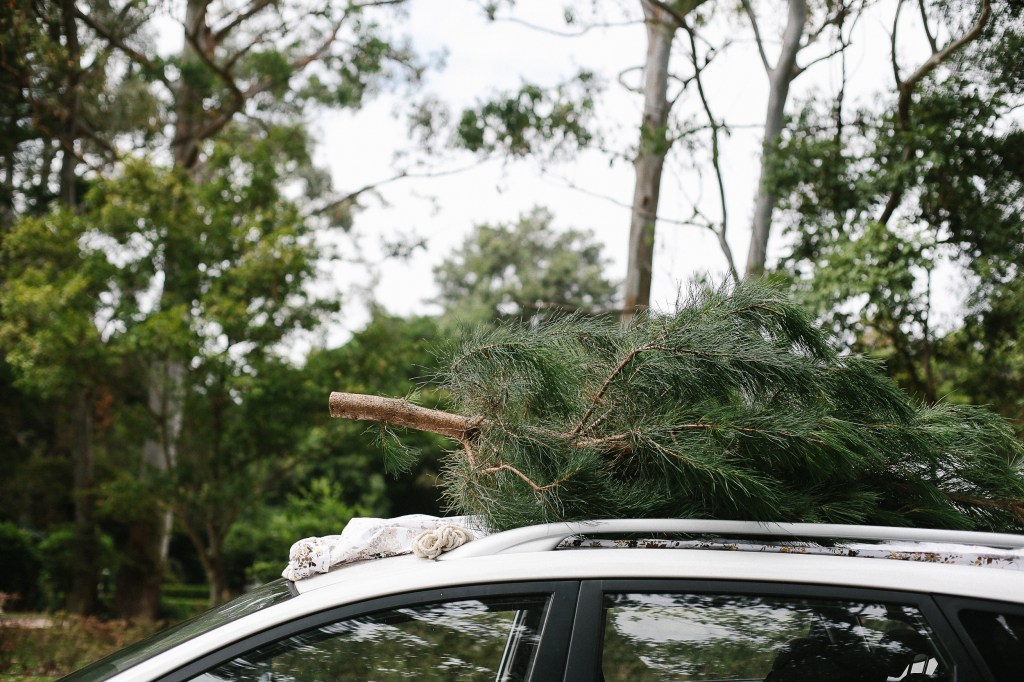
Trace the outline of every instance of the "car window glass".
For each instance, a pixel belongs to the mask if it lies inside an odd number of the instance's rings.
[[[1024,663],[1024,616],[996,611],[980,610],[962,610],[959,616],[962,624],[984,659],[997,682],[1019,681],[1022,677],[1022,663]]]
[[[913,607],[893,604],[737,595],[670,594],[608,594],[605,599],[602,665],[605,680],[764,680],[768,682],[854,681],[863,682],[946,680],[954,679],[920,613]]]
[[[193,679],[199,682],[221,682],[247,680],[263,682],[333,682],[337,680],[485,680],[489,682],[523,680],[527,677],[539,644],[539,634],[547,603],[547,597],[511,597],[498,599],[473,599],[402,608],[342,620],[277,641],[229,661]]]
[[[100,682],[143,661],[213,629],[291,598],[292,592],[287,581],[279,579],[257,588],[227,603],[206,612],[190,620],[166,629],[75,672],[63,678],[61,682]]]

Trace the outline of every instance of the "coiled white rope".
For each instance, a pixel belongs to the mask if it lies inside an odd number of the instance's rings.
[[[473,536],[466,528],[450,525],[444,525],[432,531],[425,531],[414,539],[412,547],[413,554],[420,558],[434,559],[444,552],[454,549],[472,540]]]

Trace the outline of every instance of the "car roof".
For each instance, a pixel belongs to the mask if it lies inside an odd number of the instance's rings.
[[[271,626],[337,607],[395,595],[477,585],[586,580],[689,580],[694,589],[728,590],[731,584],[744,593],[770,583],[802,592],[808,586],[956,596],[1024,604],[1024,571],[1018,569],[1024,552],[1023,536],[847,526],[836,527],[801,524],[755,524],[727,521],[646,520],[642,521],[596,521],[522,528],[477,539],[434,560],[407,555],[350,563],[291,584],[294,597],[226,624],[127,670],[115,679],[147,679],[174,670],[184,661],[219,649]],[[768,551],[763,546],[785,547],[794,548],[816,546],[832,550],[863,545],[879,551],[874,557],[855,552]],[[940,550],[935,560],[934,553],[894,551],[913,546]],[[945,563],[950,554],[969,559],[966,563]],[[655,536],[653,543],[643,544],[636,536]],[[977,560],[992,555],[998,560]]]
[[[940,530],[813,524],[768,524],[747,522],[661,519],[596,521],[550,524],[521,528],[477,539],[432,561],[406,556],[352,563],[295,583],[298,594],[338,586],[354,600],[364,597],[454,585],[509,581],[608,578],[624,578],[763,581],[912,591],[1024,602],[1024,536]]]

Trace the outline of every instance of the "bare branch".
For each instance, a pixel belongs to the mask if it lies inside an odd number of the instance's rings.
[[[235,18],[220,28],[213,30],[214,41],[219,45],[236,28],[240,25],[260,12],[267,7],[275,3],[278,0],[255,0],[247,10],[238,14]]]
[[[951,42],[944,48],[935,53],[923,64],[902,84],[901,88],[911,89],[959,50],[976,39],[981,34],[991,15],[991,7],[990,0],[982,0],[982,6],[980,16],[974,25],[961,37]]]
[[[728,223],[728,213],[723,174],[721,169],[719,139],[721,124],[714,116],[704,89],[701,74],[710,62],[710,57],[702,67],[697,56],[697,48],[694,29],[686,27],[686,31],[690,42],[692,62],[695,70],[694,78],[701,103],[711,128],[712,154],[712,164],[716,177],[720,202],[721,220],[719,229],[714,230],[727,263],[734,282],[739,283],[740,279],[735,264],[731,250],[725,237]]]
[[[640,94],[644,93],[642,87],[632,86],[625,82],[624,78],[627,73],[644,70],[642,65],[639,65],[626,68],[619,72],[617,79],[620,85],[629,92]]]
[[[237,103],[232,113],[237,112],[245,102],[245,97],[234,78],[224,67],[216,62],[213,55],[208,54],[203,45],[200,44],[196,31],[185,31],[185,37],[188,42],[194,49],[194,51],[203,62],[228,88],[231,92],[231,97]]]
[[[893,30],[893,65],[896,76],[899,93],[897,105],[897,124],[899,132],[908,133],[911,127],[910,112],[913,94],[916,86],[939,66],[950,58],[953,54],[979,37],[991,15],[990,0],[983,0],[980,14],[974,25],[958,39],[953,40],[940,50],[935,52],[904,81],[901,81],[895,59],[895,35],[899,12],[904,0],[899,0]],[[884,225],[891,219],[903,198],[904,187],[902,182],[898,182],[889,196],[878,221]],[[908,140],[905,144],[901,156],[901,161],[906,162],[911,159],[914,151],[912,143]]]
[[[772,69],[766,54],[763,40],[756,14],[749,0],[742,0],[742,4],[751,22],[756,43],[761,60],[766,72],[770,74]]]
[[[900,15],[904,0],[898,0],[897,6],[894,15],[893,26],[890,37],[891,49],[891,63],[897,87],[901,87],[902,81],[896,53],[897,49],[897,34]]]
[[[798,65],[794,67],[794,79],[802,74],[815,65],[824,61],[827,61],[844,51],[851,44],[847,42],[842,42],[840,45],[827,54],[820,56],[801,66]]]
[[[400,180],[415,178],[435,178],[456,175],[478,167],[491,160],[494,157],[483,157],[470,164],[456,168],[432,171],[416,172],[405,170],[399,172],[389,177],[369,183],[341,197],[311,211],[306,214],[307,217],[326,214],[346,204],[350,203],[363,194]]]
[[[237,64],[239,60],[257,46],[265,43],[264,36],[271,31],[269,29],[260,32],[260,34],[254,36],[252,40],[225,59],[223,68],[229,71],[233,69]]]
[[[380,6],[404,4],[407,0],[374,0],[374,1],[349,5],[336,22],[328,35],[316,50],[294,61],[291,66],[294,71],[300,71],[312,63],[318,61],[326,56],[337,39],[338,34],[352,10]]]
[[[841,2],[836,5],[834,13],[826,17],[822,24],[813,30],[808,32],[807,36],[800,49],[808,47],[816,42],[824,33],[829,27],[834,26],[841,28],[850,11],[845,2]],[[855,15],[855,22],[863,12],[865,2],[862,0],[860,9]]]
[[[495,17],[491,20],[496,22],[500,21],[515,24],[540,32],[562,37],[580,37],[585,35],[594,29],[616,28],[639,25],[643,23],[643,20],[638,20],[618,22],[600,22],[586,25],[582,28],[576,31],[563,31],[533,23],[517,17],[511,16],[504,16],[502,17]]]
[[[918,5],[925,34],[933,54],[939,52],[939,49],[935,38],[931,31],[925,5],[925,0],[918,0]]]
[[[564,177],[549,173],[549,176],[557,178],[566,187],[573,190],[594,198],[600,199],[621,208],[632,210],[632,205],[626,203],[608,195],[603,194],[589,190],[570,181]],[[668,218],[659,214],[650,218],[660,223],[670,224],[685,227],[694,227],[702,229],[713,229],[709,224],[696,222],[688,220]]]
[[[76,4],[74,11],[74,16],[83,22],[110,45],[118,49],[135,62],[144,68],[166,86],[171,89],[171,84],[162,67],[158,66],[145,55],[127,44],[124,40],[112,33],[79,9]]]

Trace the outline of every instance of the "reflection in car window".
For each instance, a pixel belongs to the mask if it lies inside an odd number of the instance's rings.
[[[763,680],[767,682],[802,682],[835,681],[882,682],[898,680],[949,680],[954,679],[920,613],[913,607],[893,604],[733,595],[641,594],[606,594],[602,666],[605,680]]]
[[[997,682],[1018,682],[1022,679],[1021,667],[1024,660],[1024,616],[996,611],[965,610],[960,612],[960,620],[972,640],[981,654]]]
[[[257,588],[221,606],[205,612],[194,618],[162,631],[65,677],[60,682],[100,682],[147,659],[208,631],[290,598],[292,593],[288,582],[280,578]]]
[[[498,599],[465,600],[398,609],[343,620],[283,639],[236,658],[194,678],[195,682],[257,681],[262,682],[333,682],[337,680],[464,680],[511,681],[527,679],[539,644],[539,635],[547,604],[547,597],[511,597]]]

